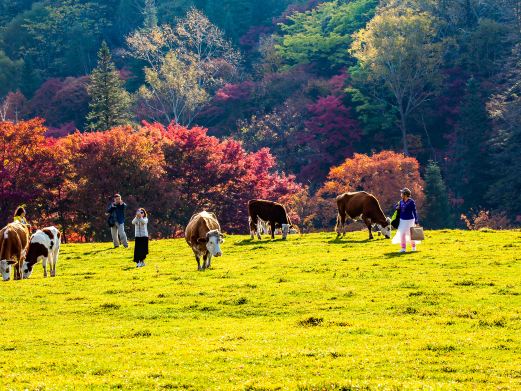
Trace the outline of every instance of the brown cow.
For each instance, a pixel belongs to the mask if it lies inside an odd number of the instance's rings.
[[[192,249],[196,258],[198,265],[198,270],[204,270],[211,266],[211,260],[213,256],[218,257],[222,256],[222,252],[220,246],[224,241],[220,226],[215,214],[204,211],[197,214],[193,215],[185,230],[185,238],[187,242]],[[201,256],[203,259],[203,264],[201,267],[200,260]]]
[[[292,227],[298,232],[298,227],[292,224],[283,204],[265,200],[249,200],[248,205],[249,223],[251,239],[254,239],[254,235],[257,234],[258,239],[261,239],[260,233],[258,227],[259,220],[267,222],[271,230],[271,236],[274,240],[275,228],[281,228],[282,232],[282,238],[286,239],[287,235]]]
[[[337,222],[335,229],[337,233],[337,237],[341,235],[345,235],[346,218],[357,219],[361,218],[369,229],[369,239],[373,239],[371,228],[375,223],[385,238],[390,238],[391,232],[390,218],[385,216],[378,201],[373,195],[363,191],[358,192],[350,192],[339,195],[336,199],[338,209]]]
[[[13,265],[14,271],[14,279],[17,280],[22,278],[22,265],[27,253],[27,250],[29,242],[29,232],[26,226],[18,222],[14,222],[9,224],[0,231],[0,271],[2,274],[3,280],[6,281],[10,279],[10,266]]]

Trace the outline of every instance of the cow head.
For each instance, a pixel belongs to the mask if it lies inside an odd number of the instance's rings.
[[[10,268],[11,264],[14,264],[15,262],[11,260],[1,260],[0,263],[0,271],[2,275],[2,277],[4,281],[8,281],[10,278]]]
[[[386,219],[386,223],[383,225],[378,225],[380,231],[388,240],[391,236],[391,221],[390,217],[387,217]]]
[[[200,243],[206,243],[206,247],[211,255],[217,257],[222,256],[222,252],[220,248],[220,244],[224,243],[223,234],[218,230],[212,230],[206,233],[206,238],[199,238],[198,241]]]

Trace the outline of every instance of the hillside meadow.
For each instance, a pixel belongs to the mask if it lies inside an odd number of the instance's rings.
[[[291,235],[287,241],[277,240],[250,241],[248,236],[228,236],[223,246],[224,256],[214,260],[212,269],[198,273],[192,251],[183,240],[152,241],[146,268],[136,269],[131,261],[132,249],[112,249],[109,243],[63,245],[55,279],[45,279],[39,264],[29,280],[4,282],[0,286],[0,390],[214,389],[231,390],[287,390],[432,389],[436,390],[493,389],[521,390],[521,231],[430,231],[416,253],[397,254],[398,247],[381,237],[368,242],[366,232],[355,232],[338,241],[333,233]]]

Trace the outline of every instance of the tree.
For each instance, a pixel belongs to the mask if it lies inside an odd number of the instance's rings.
[[[87,89],[91,99],[89,106],[91,110],[87,116],[88,126],[90,130],[107,130],[115,126],[128,124],[130,121],[130,97],[127,91],[123,88],[123,83],[112,61],[110,51],[106,42],[103,42],[98,54],[98,65],[91,75],[90,81]]]
[[[15,89],[18,85],[20,75],[22,68],[23,60],[13,61],[0,49],[0,97],[4,97],[9,92]]]
[[[353,65],[353,59],[345,54],[352,42],[352,34],[364,27],[374,15],[378,0],[357,0],[343,3],[337,0],[328,2],[324,2],[312,10],[304,12],[297,12],[288,17],[285,23],[279,24],[283,34],[278,40],[277,50],[289,65],[314,63],[320,70],[328,72],[334,72],[347,65]]]
[[[4,226],[8,222],[17,206],[24,203],[36,203],[47,199],[48,193],[48,180],[53,177],[52,163],[44,134],[46,130],[41,119],[35,119],[28,121],[21,121],[17,123],[6,121],[0,123],[0,225]]]
[[[447,189],[443,180],[439,166],[433,161],[430,160],[425,170],[425,187],[424,191],[425,195],[423,225],[431,229],[437,229],[451,227],[453,224],[448,196]]]
[[[418,161],[414,158],[390,151],[382,151],[371,156],[355,153],[353,158],[347,159],[343,164],[331,168],[327,180],[317,194],[321,196],[335,196],[347,191],[366,191],[375,195],[378,200],[384,212],[391,211],[400,197],[399,192],[401,188],[406,187],[410,189],[419,209],[421,209],[424,197],[423,191],[424,183],[420,176]]]
[[[240,58],[239,54],[224,37],[222,31],[212,24],[205,15],[195,9],[191,9],[184,19],[178,20],[175,27],[165,25],[155,28],[138,30],[127,38],[131,55],[147,64],[145,71],[145,84],[140,89],[139,95],[143,105],[148,108],[148,118],[166,123],[173,121],[180,124],[188,125],[192,123],[213,92],[233,79],[236,73]]]
[[[367,27],[357,32],[349,53],[359,60],[359,65],[367,81],[374,84],[373,95],[385,100],[387,89],[392,93],[393,101],[387,102],[397,111],[399,116],[398,122],[402,135],[403,151],[407,156],[409,152],[407,139],[408,133],[408,120],[410,115],[429,98],[434,95],[439,79],[439,70],[442,63],[443,43],[438,41],[434,17],[426,12],[419,12],[409,8],[391,7],[382,10],[368,23]]]
[[[155,4],[155,0],[145,0],[145,6],[143,11],[144,21],[144,27],[148,29],[152,29],[157,27],[158,23],[157,13],[157,9]]]
[[[455,191],[457,198],[463,199],[463,206],[467,209],[487,206],[485,194],[492,180],[491,166],[488,141],[491,135],[491,126],[486,109],[485,102],[481,95],[481,87],[479,82],[472,77],[467,83],[465,96],[463,100],[460,112],[460,121],[456,124],[455,139],[448,157],[451,183],[451,189]]]
[[[518,199],[521,187],[521,161],[519,154],[521,147],[521,47],[519,43],[506,63],[500,78],[503,82],[498,86],[498,90],[488,103],[488,112],[493,121],[494,135],[492,142],[492,159],[494,171],[493,180],[486,194],[488,202],[495,208],[506,211],[509,217],[519,225],[521,221],[521,204]]]

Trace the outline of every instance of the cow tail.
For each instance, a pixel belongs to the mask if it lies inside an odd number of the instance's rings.
[[[2,245],[0,249],[0,260],[3,260],[7,258],[4,255],[6,250],[9,250],[9,248],[8,234],[9,229],[7,227],[4,233],[4,240],[2,241]],[[6,247],[7,245],[7,249]]]

